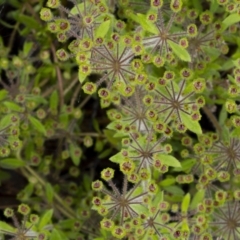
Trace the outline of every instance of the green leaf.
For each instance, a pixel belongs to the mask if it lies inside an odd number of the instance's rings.
[[[118,164],[122,162],[124,159],[124,157],[123,157],[121,152],[120,152],[116,154],[110,158],[108,159],[111,161],[115,163],[119,163]]]
[[[120,138],[121,139],[122,138],[115,137],[115,131],[109,130],[110,129],[107,129],[103,130],[103,132],[107,139],[109,143],[113,144],[111,145],[118,147],[116,146],[120,146],[121,142]]]
[[[187,193],[184,197],[182,201],[181,207],[181,211],[182,213],[186,213],[188,210],[190,202],[191,197],[189,193]]]
[[[136,13],[138,14],[136,15],[132,13],[130,16],[133,20],[140,24],[144,30],[157,35],[158,33],[159,35],[159,31],[155,25],[147,20],[145,15],[140,13]]]
[[[0,101],[4,99],[4,97],[5,99],[8,94],[8,91],[4,89],[2,90],[0,90]]]
[[[184,61],[191,62],[191,57],[187,50],[185,49],[181,46],[170,40],[167,40],[167,42],[173,51],[180,59]]]
[[[202,134],[202,130],[200,125],[198,121],[193,121],[189,115],[184,113],[182,113],[181,116],[181,118],[183,122],[188,129],[193,132],[197,134]]]
[[[211,13],[215,13],[219,7],[219,5],[217,1],[216,0],[212,0],[211,3],[210,7],[210,11]]]
[[[170,155],[162,154],[157,154],[157,156],[163,164],[168,165],[166,166],[177,167],[181,167],[181,163],[174,157]]]
[[[70,155],[74,164],[77,166],[80,164],[81,157],[82,155],[82,149],[76,146],[75,144],[71,143],[70,143],[69,147],[70,151]]]
[[[162,181],[161,181],[159,185],[162,186],[166,187],[167,186],[173,185],[176,181],[175,178],[171,178],[173,177],[165,179]]]
[[[155,206],[156,206],[160,203],[158,202],[162,202],[164,198],[164,192],[162,191],[160,192],[158,192],[155,196],[153,202],[152,200],[152,205]]]
[[[196,163],[196,159],[186,159],[182,161],[181,162],[181,167],[179,168],[174,168],[173,171],[178,172],[183,172],[181,171],[186,172],[188,173],[195,164]]]
[[[82,84],[85,80],[88,75],[84,73],[82,71],[81,72],[79,67],[78,76],[79,82]]]
[[[7,169],[14,169],[25,166],[25,162],[21,160],[14,158],[5,158],[7,159],[0,160],[0,167]]]
[[[23,48],[23,53],[26,58],[29,54],[33,46],[33,42],[25,42]]]
[[[16,229],[10,225],[5,222],[1,221],[0,222],[0,232],[3,231],[5,232],[14,233],[12,234],[16,233]]]
[[[240,15],[236,13],[232,13],[234,14],[230,14],[227,18],[224,19],[222,23],[223,25],[223,30],[224,30],[233,24],[239,22],[240,20]]]
[[[113,149],[109,148],[105,150],[99,155],[98,156],[99,159],[102,159],[107,157],[111,154],[112,150]]]
[[[201,13],[203,11],[203,7],[202,3],[198,0],[192,0],[192,4],[193,4],[195,11],[196,9],[198,13]]]
[[[52,203],[53,202],[54,190],[51,184],[49,183],[47,183],[46,186],[46,197],[49,203]]]
[[[39,230],[42,230],[50,221],[52,217],[53,213],[53,209],[50,209],[46,211],[41,218],[39,223],[38,226]]]
[[[141,214],[149,215],[147,214],[149,214],[149,210],[143,205],[139,204],[131,204],[131,208],[140,215]]]
[[[29,115],[28,114],[28,119],[34,128],[38,131],[44,134],[45,136],[46,134],[46,130],[43,124],[37,119],[36,118]]]
[[[235,60],[232,60],[233,64],[238,68],[240,67],[240,63],[239,65],[240,61],[240,58],[239,58]]]
[[[8,101],[4,101],[3,104],[10,110],[18,112],[22,112],[23,110],[23,108],[17,104],[13,102]]]
[[[109,20],[102,22],[96,30],[95,35],[96,38],[100,37],[104,38],[108,31],[109,30],[111,21]]]
[[[184,191],[179,187],[174,185],[170,185],[172,186],[163,187],[164,191],[168,192],[174,195],[175,197],[175,195],[178,196],[182,196],[184,195]]]
[[[199,190],[194,196],[191,202],[190,206],[190,210],[192,210],[196,209],[196,208],[198,204],[198,203],[202,202],[202,199],[203,201],[205,195],[205,191],[202,189],[203,190]]]
[[[32,17],[22,14],[17,13],[15,14],[14,15],[15,19],[19,22],[24,24],[27,28],[27,29],[31,30],[35,29],[37,30],[41,28],[41,24],[38,23],[35,18],[31,16]]]
[[[84,9],[84,3],[79,3],[81,4],[78,4],[72,8],[69,15],[70,18],[72,14],[75,15],[79,14],[80,12],[81,14]],[[86,3],[88,3],[87,1]]]
[[[58,106],[59,98],[57,90],[54,90],[51,95],[50,98],[50,109],[52,110],[56,110]]]
[[[231,137],[235,137],[239,138],[240,134],[240,128],[235,128],[231,133]]]
[[[50,240],[62,240],[61,234],[60,234],[58,230],[54,228],[52,231],[51,235]]]
[[[30,183],[20,192],[23,193],[24,197],[20,199],[23,201],[29,199],[29,198],[32,194],[34,190],[34,184],[32,183]]]
[[[227,118],[228,114],[225,107],[222,107],[222,108],[219,115],[219,123],[220,125],[224,125]]]
[[[6,127],[11,125],[11,120],[12,116],[16,116],[13,114],[8,114],[4,116],[3,116],[0,121],[1,130],[2,129]]]

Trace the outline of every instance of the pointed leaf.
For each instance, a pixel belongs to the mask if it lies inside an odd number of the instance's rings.
[[[195,121],[194,122],[188,114],[183,114],[185,113],[181,114],[181,118],[183,122],[188,129],[193,132],[197,134],[202,134],[202,130],[200,125],[199,122]]]
[[[232,14],[231,14],[226,18],[224,19],[222,23],[223,25],[223,30],[224,30],[233,24],[238,22],[240,21],[240,17],[239,14],[235,13]]]
[[[140,13],[137,13],[137,17],[135,14],[136,17],[133,17],[133,20],[138,22],[142,27],[144,30],[150,32],[154,34],[159,34],[159,32],[156,26],[152,23],[147,20],[145,15]]]
[[[162,154],[157,154],[157,155],[162,163],[168,166],[175,167],[181,167],[181,163],[174,157],[170,155]]]
[[[199,190],[194,196],[191,202],[190,206],[190,210],[192,210],[196,209],[196,208],[199,202],[200,204],[204,198],[205,194],[205,192],[202,188],[202,190]]]
[[[80,162],[82,154],[82,149],[75,145],[76,144],[70,143],[70,147],[69,145],[70,151],[70,155],[74,164],[77,166],[81,163]]]
[[[182,201],[181,208],[182,213],[186,213],[188,210],[190,202],[191,197],[189,193],[187,193],[184,197]]]
[[[116,154],[110,158],[108,159],[111,161],[115,163],[119,163],[118,164],[122,162],[124,159],[121,152],[120,152]]]
[[[0,232],[5,231],[3,232],[16,233],[16,229],[10,225],[5,222],[1,221],[0,222]]]
[[[14,169],[25,166],[25,162],[21,160],[14,158],[5,158],[7,159],[0,160],[0,167],[7,169]]]
[[[47,183],[46,186],[46,197],[48,202],[51,203],[53,202],[54,190],[51,184],[49,183]]]
[[[23,110],[23,108],[17,104],[13,102],[8,101],[4,101],[3,104],[10,110],[18,112],[22,112]]]
[[[102,22],[96,30],[95,35],[96,39],[97,38],[99,37],[104,38],[108,31],[109,30],[111,21],[109,20]]]
[[[61,235],[57,229],[53,229],[51,233],[51,235],[50,240],[62,240],[62,239]]]
[[[33,127],[38,131],[44,134],[45,136],[46,134],[46,130],[43,124],[37,119],[36,118],[29,115],[28,118]]]
[[[52,110],[56,110],[58,106],[59,99],[58,94],[56,90],[54,90],[51,95],[50,98],[50,109]]]
[[[167,42],[172,49],[175,54],[182,60],[184,61],[191,62],[191,57],[187,50],[181,46],[170,40],[167,41]]]
[[[50,222],[50,221],[52,217],[53,213],[53,209],[50,209],[46,211],[41,218],[38,226],[40,231],[41,230]]]

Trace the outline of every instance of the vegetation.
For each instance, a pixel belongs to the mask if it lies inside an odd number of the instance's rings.
[[[105,240],[121,239],[132,240],[236,240],[240,239],[240,70],[240,38],[239,34],[240,0],[71,0],[67,1],[51,0],[8,0],[0,6],[0,157],[0,208],[4,209],[0,218],[0,239],[29,240],[33,239],[46,240],[80,240],[84,239]],[[13,193],[8,185],[13,185]]]

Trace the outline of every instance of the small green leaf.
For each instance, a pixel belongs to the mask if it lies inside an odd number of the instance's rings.
[[[167,40],[167,42],[172,49],[173,51],[176,55],[177,56],[182,60],[184,61],[191,62],[191,57],[187,50],[185,49],[181,46],[170,40]]]
[[[233,24],[239,22],[240,20],[240,15],[236,13],[232,13],[234,14],[230,14],[227,18],[224,19],[222,23],[223,25],[223,30],[224,30]]]
[[[149,210],[143,205],[139,204],[131,204],[131,208],[140,215],[141,214],[149,215],[147,214],[149,214]]]
[[[25,42],[23,48],[23,53],[26,58],[29,54],[33,46],[33,42]]]
[[[240,58],[239,58],[235,60],[232,60],[233,64],[238,68],[240,67]]]
[[[32,194],[34,190],[34,184],[32,183],[30,183],[20,192],[24,194],[24,199],[21,198],[22,201],[29,199],[29,198]]]
[[[82,154],[82,149],[75,145],[76,144],[70,143],[69,147],[70,151],[70,155],[74,164],[77,166],[81,163],[80,162]]]
[[[84,10],[84,3],[79,3],[81,4],[78,4],[72,8],[69,14],[69,16],[70,18],[72,14],[75,15],[76,15],[80,13]]]
[[[0,90],[0,102],[2,100],[8,95],[8,91],[4,89],[2,90]]]
[[[38,226],[39,230],[42,230],[50,221],[52,217],[53,213],[53,209],[50,209],[46,211],[41,218]]]
[[[41,28],[41,24],[38,23],[36,19],[31,16],[29,16],[22,14],[16,14],[18,13],[14,14],[15,19],[19,22],[24,24],[25,27],[30,30],[35,29],[39,29]]]
[[[142,13],[137,13],[137,17],[135,14],[131,14],[131,18],[135,21],[141,25],[144,30],[154,34],[159,34],[159,31],[155,25],[147,20],[145,15],[141,14]]]
[[[25,166],[25,162],[21,160],[14,158],[5,158],[7,159],[0,160],[0,167],[7,169],[14,169]]]
[[[181,167],[181,163],[174,157],[170,155],[162,154],[157,154],[157,156],[163,164],[168,165],[166,166],[177,167]]]
[[[182,201],[181,207],[181,211],[182,213],[186,213],[188,210],[190,202],[191,197],[189,193],[187,193],[184,197]]]
[[[172,185],[176,182],[175,178],[166,178],[168,179],[164,179],[164,180],[160,182],[160,186],[164,186],[164,187]]]
[[[28,119],[34,128],[38,131],[44,134],[45,136],[46,134],[46,130],[43,124],[37,119],[36,118],[29,115],[28,114]]]
[[[191,169],[196,163],[196,159],[186,159],[182,161],[181,162],[181,167],[179,168],[174,168],[173,171],[178,172],[184,172],[188,173]]]
[[[106,130],[103,130],[104,134],[108,141],[110,143],[114,146],[119,146],[121,142],[120,138],[116,137],[114,133],[116,132],[108,129],[104,129]]]
[[[58,106],[59,98],[57,91],[58,90],[54,90],[51,95],[50,98],[50,109],[52,110],[56,110]]]
[[[197,134],[202,134],[202,130],[200,125],[198,121],[193,121],[189,115],[184,113],[182,115],[181,113],[181,118],[183,122],[188,129],[193,132]]]
[[[3,231],[5,232],[14,233],[12,234],[16,233],[16,229],[10,225],[5,222],[1,221],[0,222],[0,232]]]
[[[109,148],[105,150],[99,155],[98,156],[99,159],[102,159],[107,157],[111,154],[112,150],[113,149]]]
[[[174,185],[170,185],[172,186],[163,187],[164,191],[168,192],[174,195],[175,197],[175,195],[178,196],[182,196],[184,195],[184,191],[179,187]]]
[[[119,163],[118,164],[122,162],[124,159],[121,152],[120,152],[116,154],[110,158],[108,159],[111,161],[115,163]]]
[[[62,240],[61,234],[60,234],[58,230],[54,228],[51,233],[51,235],[50,240]]]
[[[231,133],[232,138],[233,137],[235,137],[239,138],[240,134],[240,128],[235,128]]]
[[[97,38],[99,37],[104,38],[108,31],[109,30],[111,21],[109,20],[102,22],[98,27],[96,30],[95,35],[96,39]]]
[[[78,76],[79,82],[82,84],[85,80],[88,75],[83,73],[80,69],[79,67]]]
[[[156,206],[160,203],[158,202],[162,202],[164,198],[164,192],[162,191],[160,192],[159,192],[156,194],[152,203],[153,206]]]
[[[10,110],[18,112],[22,112],[23,110],[23,108],[17,104],[13,102],[8,101],[4,101],[3,104]]]
[[[192,210],[196,209],[196,208],[199,202],[200,204],[204,198],[205,194],[205,191],[203,190],[199,190],[194,196],[191,202],[190,206],[190,210]]]
[[[53,202],[54,190],[51,184],[49,183],[47,183],[46,186],[46,197],[49,203],[52,203]]]

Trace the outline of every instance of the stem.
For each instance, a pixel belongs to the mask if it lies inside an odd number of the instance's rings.
[[[70,105],[72,106],[70,107],[74,107],[74,104],[80,91],[82,87],[81,84],[79,84],[73,94]]]
[[[59,210],[62,214],[69,218],[76,218],[76,214],[75,213],[61,198],[55,191],[54,193],[54,198],[58,203],[60,205]],[[27,166],[23,167],[33,176],[37,179],[39,183],[44,186],[45,188],[46,184],[45,180],[38,175],[31,167]]]
[[[51,43],[51,48],[54,60],[54,62],[56,65],[55,69],[56,69],[58,83],[59,97],[59,106],[61,110],[62,108],[63,104],[64,106],[64,101],[63,84],[63,80],[60,68],[58,65],[58,60],[55,54],[56,53],[56,49],[54,45],[52,44]]]
[[[74,86],[78,81],[78,77],[77,77],[70,83],[72,84],[68,84],[70,85],[64,90],[64,95],[66,95]]]
[[[220,126],[216,117],[205,105],[203,108],[202,108],[204,112],[207,116],[216,130],[218,131],[219,135],[221,135],[221,130],[222,132],[221,126]]]
[[[79,106],[80,109],[83,108],[84,105],[90,100],[91,96],[92,95],[88,95],[84,100]]]

